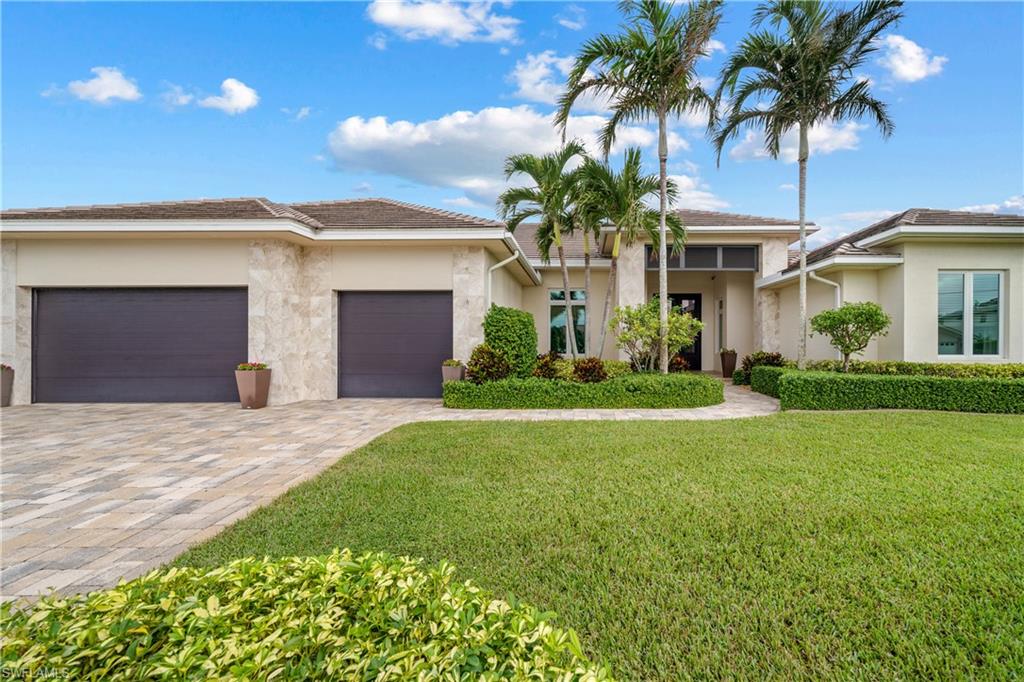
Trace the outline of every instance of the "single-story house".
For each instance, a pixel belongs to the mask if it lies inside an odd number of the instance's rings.
[[[229,401],[236,398],[231,369],[246,358],[268,362],[273,370],[271,403],[342,397],[438,396],[440,361],[451,356],[464,360],[482,339],[482,317],[491,303],[529,310],[536,320],[541,352],[564,349],[564,294],[556,257],[547,262],[536,249],[531,225],[511,234],[501,222],[385,199],[367,199],[281,204],[260,197],[15,210],[0,213],[2,252],[0,356],[17,370],[13,402]],[[865,353],[871,359],[1024,362],[1024,217],[911,209],[809,253],[811,314],[842,301],[875,300],[894,318],[892,330]],[[796,356],[797,274],[790,249],[799,234],[796,221],[686,209],[679,213],[688,230],[687,249],[669,259],[669,286],[673,301],[700,318],[705,326],[699,341],[684,353],[693,369],[718,369],[717,348],[734,347],[741,356],[759,348]],[[657,261],[648,243],[622,248],[613,300],[616,305],[639,304],[657,292]],[[582,352],[597,355],[598,329],[584,314],[582,240],[566,239],[572,289],[570,307],[579,322]],[[605,301],[613,228],[607,228],[592,253],[590,317],[598,320]],[[835,357],[823,338],[810,341],[811,357]],[[611,334],[600,355],[618,357]]]

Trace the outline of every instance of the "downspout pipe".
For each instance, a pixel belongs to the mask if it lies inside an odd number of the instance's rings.
[[[819,276],[813,271],[807,271],[808,278],[823,284],[833,287],[835,292],[834,307],[837,310],[842,304],[842,290],[840,284],[831,280],[826,279]],[[838,359],[841,359],[842,355],[837,349],[836,353]]]
[[[517,260],[521,254],[517,249],[510,257],[491,266],[488,270],[486,283],[485,304],[485,313],[491,308],[492,289],[492,278],[494,272]]]

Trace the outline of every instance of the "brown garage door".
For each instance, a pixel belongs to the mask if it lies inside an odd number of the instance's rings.
[[[233,368],[247,356],[247,291],[243,289],[44,289],[33,292],[33,399],[37,402],[225,402],[237,399]]]
[[[441,395],[440,364],[452,355],[452,292],[341,292],[339,306],[339,397],[436,397]]]

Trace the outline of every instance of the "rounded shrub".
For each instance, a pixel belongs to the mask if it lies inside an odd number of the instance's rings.
[[[573,364],[573,379],[581,383],[596,383],[604,381],[608,378],[603,361],[599,358],[595,357],[578,358]]]
[[[492,305],[484,319],[484,340],[487,345],[507,358],[512,367],[514,375],[523,378],[531,376],[537,356],[537,335],[533,314],[513,308]]]
[[[157,571],[112,589],[70,598],[46,597],[26,609],[5,602],[0,608],[4,668],[31,680],[56,670],[69,680],[206,679],[350,680],[465,679],[608,680],[609,672],[585,659],[575,632],[552,627],[550,616],[529,606],[492,599],[471,583],[459,581],[451,564],[423,568],[421,561],[379,553],[355,557],[346,549],[325,556],[277,559],[242,559],[216,569],[178,568]]]
[[[558,378],[558,364],[560,357],[557,352],[551,351],[549,353],[537,356],[534,368],[532,372],[532,376],[544,379],[554,379]]]
[[[492,348],[486,342],[476,347],[473,351],[466,367],[466,379],[478,384],[507,378],[512,376],[512,367],[506,356]]]

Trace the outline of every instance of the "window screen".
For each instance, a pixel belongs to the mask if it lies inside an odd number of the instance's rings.
[[[743,269],[752,270],[756,269],[756,248],[752,246],[728,246],[722,248],[722,267],[726,269]]]
[[[718,251],[717,247],[711,246],[693,246],[686,248],[684,253],[685,259],[685,269],[718,269]]]

